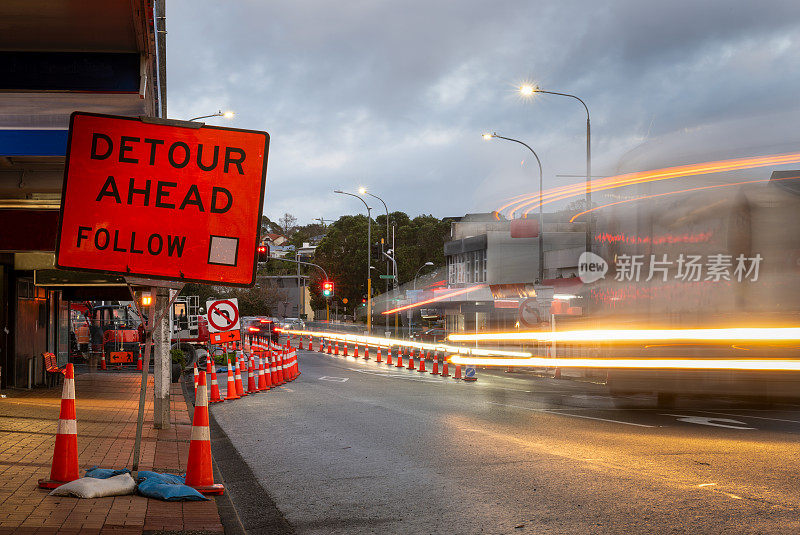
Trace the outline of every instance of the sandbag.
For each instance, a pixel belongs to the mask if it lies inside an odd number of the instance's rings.
[[[146,497],[158,499],[166,501],[204,501],[208,499],[195,489],[184,484],[186,479],[182,476],[173,474],[152,472],[153,471],[138,471],[138,493]]]
[[[85,477],[88,477],[100,479],[105,479],[125,473],[130,473],[130,469],[107,469],[99,468],[95,464],[95,466],[91,468],[86,470]]]
[[[81,478],[57,487],[50,492],[50,496],[73,496],[81,498],[94,498],[132,494],[136,488],[136,484],[132,477],[129,473],[125,473],[104,479],[89,477]]]

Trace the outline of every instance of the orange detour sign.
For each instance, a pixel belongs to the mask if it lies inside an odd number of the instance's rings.
[[[200,123],[124,117],[74,112],[71,117],[56,255],[56,266],[63,269],[110,272],[129,276],[246,286],[254,284],[260,218],[263,206],[269,136],[264,132],[207,126]]]

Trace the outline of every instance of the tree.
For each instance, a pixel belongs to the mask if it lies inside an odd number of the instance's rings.
[[[288,213],[284,213],[284,214],[278,221],[279,224],[282,230],[283,235],[287,237],[287,238],[291,236],[297,225],[297,218],[292,215]]]
[[[364,215],[342,217],[327,228],[327,234],[317,248],[314,261],[324,268],[336,285],[337,298],[347,298],[350,303],[359,303],[366,294],[367,220]],[[389,215],[389,224],[395,227],[395,250],[400,283],[410,281],[420,266],[430,261],[437,266],[444,265],[444,243],[450,238],[450,223],[429,215],[422,215],[411,219],[404,212],[394,212]],[[373,249],[372,264],[376,269],[372,271],[373,294],[381,292],[384,285],[379,276],[384,273],[386,258],[380,255],[380,239],[386,236],[386,215],[377,217],[372,227]],[[312,307],[324,308],[324,300],[319,298],[321,275],[312,272]],[[391,244],[386,244],[384,250],[391,248]]]
[[[282,228],[276,223],[270,220],[268,216],[262,214],[260,225],[260,234],[262,238],[269,234],[279,234],[282,232]]]

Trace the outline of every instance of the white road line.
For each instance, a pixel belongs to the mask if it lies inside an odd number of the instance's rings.
[[[555,415],[572,417],[614,423],[639,427],[652,428],[657,426],[636,423],[588,416],[571,414],[548,409],[538,409],[489,401],[489,404],[504,406],[537,412],[549,413]]]
[[[742,418],[749,418],[767,420],[775,421],[779,422],[800,423],[800,420],[795,420],[774,418],[755,416],[748,415],[744,414],[738,414],[726,413],[722,412],[710,411],[698,410],[697,412],[708,414],[714,414],[728,416],[733,416]]]
[[[753,430],[757,428],[746,427],[747,423],[736,420],[725,418],[719,418],[688,415],[674,414],[660,413],[664,416],[671,416],[676,417],[678,421],[695,424],[702,425],[726,428],[742,430]]]

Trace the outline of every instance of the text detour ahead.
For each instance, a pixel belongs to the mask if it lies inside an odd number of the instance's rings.
[[[255,279],[256,253],[264,196],[269,135],[265,132],[206,126],[197,128],[147,122],[134,118],[75,112],[71,117],[56,257],[57,268],[97,271],[165,279],[242,286],[251,286]]]

